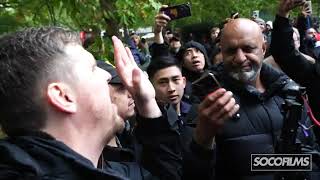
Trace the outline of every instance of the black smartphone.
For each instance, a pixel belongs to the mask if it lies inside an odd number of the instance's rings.
[[[182,18],[191,16],[191,7],[190,3],[186,3],[182,4],[173,6],[170,6],[166,8],[162,8],[159,10],[164,12],[164,14],[165,14],[171,18],[171,20],[174,20]]]
[[[218,80],[215,76],[213,72],[207,71],[205,71],[202,76],[198,79],[192,82],[192,93],[201,98],[199,99],[201,100],[210,93],[220,88],[221,86],[221,85]]]

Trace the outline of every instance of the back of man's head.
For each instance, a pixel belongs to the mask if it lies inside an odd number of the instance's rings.
[[[147,69],[147,73],[148,75],[150,80],[152,80],[152,79],[157,72],[162,69],[174,66],[178,67],[181,71],[181,65],[176,58],[175,58],[171,56],[159,56],[151,60],[151,62]]]
[[[75,44],[82,45],[79,36],[71,31],[56,27],[49,27],[47,28],[32,28],[4,36],[0,38],[0,108],[0,122],[3,130],[10,136],[23,133],[24,131],[37,130],[44,126],[48,110],[44,100],[45,96],[45,90],[48,82],[54,81],[68,77],[65,73],[68,73],[67,67],[68,61],[64,58],[65,54],[64,49],[67,44]]]

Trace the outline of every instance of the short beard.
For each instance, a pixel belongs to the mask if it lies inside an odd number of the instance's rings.
[[[261,66],[257,65],[252,65],[252,69],[251,70],[247,72],[242,72],[244,71],[239,70],[235,72],[236,71],[229,71],[229,75],[234,79],[238,81],[240,81],[244,83],[250,83],[256,80],[257,76],[261,69]]]

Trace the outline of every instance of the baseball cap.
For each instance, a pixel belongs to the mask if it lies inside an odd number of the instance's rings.
[[[110,64],[109,64],[102,60],[97,60],[96,63],[97,61],[97,66],[102,69],[110,73],[111,75],[111,79],[109,83],[110,84],[122,84],[122,82],[119,76],[118,75],[116,70],[115,67]]]

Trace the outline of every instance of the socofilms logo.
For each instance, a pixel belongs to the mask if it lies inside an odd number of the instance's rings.
[[[311,171],[312,169],[312,156],[309,154],[251,154],[251,171]]]

